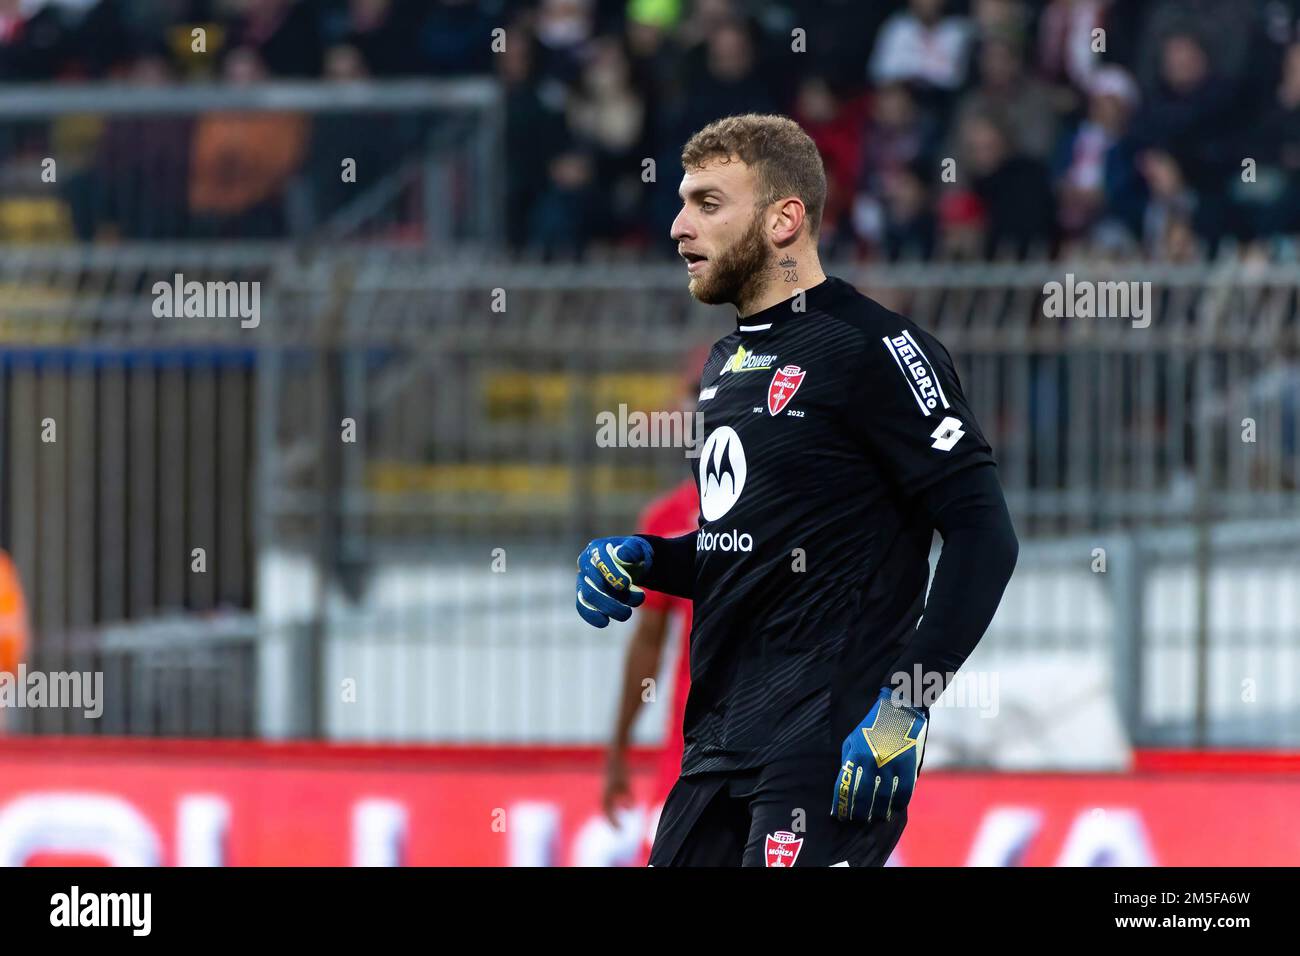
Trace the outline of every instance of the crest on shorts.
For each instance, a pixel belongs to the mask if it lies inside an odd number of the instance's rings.
[[[767,406],[770,415],[774,416],[778,414],[787,406],[804,379],[807,372],[794,365],[787,365],[775,372],[770,384],[767,399]]]
[[[789,831],[777,831],[767,835],[765,843],[765,866],[770,867],[788,867],[793,866],[804,841],[802,837],[796,837],[794,833]]]

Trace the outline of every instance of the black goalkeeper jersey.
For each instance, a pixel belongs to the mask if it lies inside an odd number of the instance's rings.
[[[694,617],[690,643],[691,686],[685,714],[683,775],[760,766],[780,755],[838,754],[843,739],[870,709],[923,612],[934,526],[914,501],[918,492],[953,473],[994,459],[965,400],[950,355],[933,336],[831,276],[803,294],[803,311],[796,297],[738,321],[737,329],[714,345],[702,374],[699,409],[703,416],[704,441],[695,467],[702,511],[695,539]]]

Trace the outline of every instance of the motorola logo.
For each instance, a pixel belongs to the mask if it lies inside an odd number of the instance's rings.
[[[720,426],[710,434],[702,450],[699,461],[699,482],[701,498],[701,510],[706,521],[715,521],[727,514],[738,499],[743,489],[747,473],[745,453],[739,437],[735,430],[728,426]]]

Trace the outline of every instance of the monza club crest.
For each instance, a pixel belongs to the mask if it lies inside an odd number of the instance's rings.
[[[765,848],[765,867],[788,867],[793,866],[804,841],[802,837],[796,837],[794,833],[789,831],[777,831],[766,835]]]
[[[775,372],[770,384],[767,397],[767,407],[770,415],[774,416],[780,413],[788,404],[800,386],[806,374],[800,367],[793,365],[786,365]]]

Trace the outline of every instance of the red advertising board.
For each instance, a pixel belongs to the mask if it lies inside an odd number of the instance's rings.
[[[33,738],[0,741],[0,865],[95,863],[117,865],[612,865],[640,863],[655,811],[645,804],[654,764],[649,754],[636,760],[638,804],[617,829],[605,821],[598,809],[601,753],[597,750],[406,748]],[[901,865],[1300,865],[1300,761],[1265,758],[1257,765],[1228,758],[1226,765],[1192,759],[1126,775],[927,773],[918,787],[909,824],[892,862]]]

